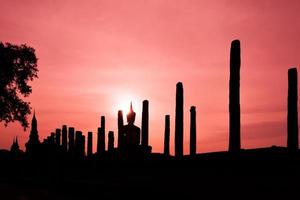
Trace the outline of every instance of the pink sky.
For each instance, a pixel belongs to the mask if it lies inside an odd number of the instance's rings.
[[[121,1],[109,0],[104,1],[46,0],[42,1],[32,0],[0,0],[0,41],[18,44],[26,43],[36,49],[39,69],[39,78],[33,82],[33,93],[28,99],[36,111],[40,139],[45,138],[56,128],[66,124],[84,132],[91,131],[95,134],[100,122],[100,115],[106,115],[107,130],[117,131],[117,111],[132,100],[137,114],[136,125],[140,126],[142,100],[146,99],[150,100],[150,143],[153,147],[154,152],[162,152],[163,146],[164,114],[171,114],[171,153],[173,153],[175,105],[175,88],[178,81],[183,82],[184,89],[185,131],[184,150],[188,154],[189,144],[189,107],[195,105],[197,109],[197,152],[205,152],[227,150],[228,144],[228,94],[229,72],[229,52],[231,40],[240,39],[242,51],[241,82],[241,96],[242,148],[251,148],[286,144],[287,68],[300,65],[300,13],[300,3],[296,0],[285,1],[273,0],[247,1],[208,0],[204,1],[196,0],[152,0],[148,1],[134,0]],[[29,134],[29,128],[25,133],[18,123],[10,124],[6,129],[2,123],[0,129],[0,148],[9,148],[14,136],[18,136],[23,150]]]

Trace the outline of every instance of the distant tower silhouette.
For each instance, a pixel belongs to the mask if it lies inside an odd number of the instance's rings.
[[[87,156],[91,156],[92,155],[92,151],[93,137],[93,133],[92,132],[88,132],[88,143],[87,152]]]
[[[142,146],[147,147],[148,147],[149,143],[149,112],[149,102],[148,100],[144,100],[143,102],[142,115],[142,126],[141,130],[142,134],[142,138],[141,142]]]
[[[108,151],[110,152],[114,150],[114,132],[113,131],[109,131],[108,136]]]
[[[165,115],[165,123],[164,138],[164,154],[168,156],[170,155],[170,144],[169,146],[170,142],[170,115]]]
[[[57,128],[55,132],[55,142],[58,147],[60,147],[61,143],[61,129]]]
[[[121,148],[122,144],[123,137],[122,130],[124,125],[123,118],[123,114],[121,110],[119,110],[118,113],[118,148]]]
[[[70,153],[74,153],[75,137],[75,131],[74,127],[69,127],[68,131],[69,133],[68,132],[69,145],[69,149],[68,149]]]
[[[241,63],[240,52],[240,42],[239,40],[235,40],[231,42],[230,63],[230,72],[229,93],[229,115],[230,125],[229,123],[230,128],[229,133],[229,151],[233,152],[238,151],[239,151],[241,147],[240,140],[240,67]]]
[[[19,146],[18,142],[18,138],[16,138],[18,137],[14,138],[13,143],[11,146],[11,150],[10,148],[11,153],[16,154],[20,153],[21,152]]]
[[[296,68],[292,68],[288,70],[288,107],[287,124],[288,124],[287,128],[288,132],[287,139],[287,145],[289,150],[298,150],[299,145],[298,138],[298,99],[297,70]]]
[[[39,138],[37,127],[37,120],[35,114],[35,110],[34,112],[31,125],[31,129],[28,142],[25,144],[26,148],[26,152],[29,153],[33,153],[38,147],[40,143]]]
[[[62,127],[62,148],[63,152],[67,152],[67,145],[68,147],[67,142],[67,127],[68,126],[64,125]]]
[[[183,114],[184,116],[183,109],[183,86],[181,82],[178,82],[176,86],[176,102],[175,121],[175,156],[178,157],[183,156]]]
[[[194,106],[192,106],[190,110],[190,155],[195,155],[196,153],[196,107]]]

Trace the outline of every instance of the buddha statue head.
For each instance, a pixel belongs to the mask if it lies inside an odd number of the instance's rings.
[[[128,114],[127,115],[127,120],[128,124],[134,124],[136,114],[133,110],[132,103],[132,101],[130,105],[130,110]]]

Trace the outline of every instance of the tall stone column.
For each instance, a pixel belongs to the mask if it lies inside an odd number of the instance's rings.
[[[75,137],[75,131],[74,127],[69,127],[68,131],[69,147],[68,151],[72,153],[74,153]]]
[[[122,131],[124,123],[123,120],[123,114],[121,110],[119,110],[118,113],[118,148],[122,148]]]
[[[296,68],[292,68],[288,70],[288,103],[287,128],[288,132],[287,139],[287,145],[289,150],[293,151],[298,150],[299,146],[298,135],[298,99],[297,70]]]
[[[92,132],[88,132],[88,142],[87,146],[88,144],[87,152],[87,156],[90,156],[88,157],[92,156],[93,152],[93,133]]]
[[[105,145],[106,147],[105,142],[105,116],[101,116],[101,127],[100,142],[100,150],[101,152],[105,152]]]
[[[98,134],[97,132],[98,136],[98,140],[97,149],[97,153],[100,155],[104,153],[105,151],[105,134],[102,128],[98,128]]]
[[[196,155],[196,107],[194,106],[192,106],[190,110],[190,155]]]
[[[75,134],[75,146],[74,151],[75,149],[75,155],[79,157],[80,157],[82,153],[81,154],[82,148],[82,132],[80,131],[76,131]]]
[[[101,131],[102,133],[101,127],[98,127],[97,132],[97,154],[100,154],[101,152],[102,147],[101,146]]]
[[[240,42],[239,40],[235,40],[231,42],[230,61],[230,71],[229,92],[229,122],[230,120],[229,129],[229,150],[230,152],[234,152],[239,151],[241,147],[240,138],[240,83],[240,67],[241,63],[240,52]]]
[[[105,116],[101,116],[101,125],[100,123],[102,130],[103,128],[104,134],[105,132]]]
[[[165,115],[165,123],[164,138],[164,154],[168,156],[170,155],[170,115]]]
[[[149,143],[149,102],[148,100],[144,100],[143,102],[142,113],[142,131],[141,129],[142,135],[142,140],[141,142],[142,146],[147,147],[148,147]]]
[[[80,156],[83,157],[85,156],[85,147],[86,147],[85,143],[86,139],[85,141],[85,135],[81,135],[81,139],[80,144],[81,142],[80,146],[81,148],[80,152]]]
[[[50,141],[51,145],[55,145],[56,142],[55,137],[55,133],[53,132],[52,131],[50,137],[51,143]]]
[[[113,131],[109,131],[108,136],[108,151],[111,152],[114,150],[114,132]]]
[[[180,157],[183,156],[183,116],[184,118],[183,108],[184,104],[183,99],[183,86],[181,82],[178,82],[176,86],[176,102],[175,121],[175,155],[176,157]]]
[[[55,134],[55,142],[57,146],[60,146],[61,144],[61,129],[56,129]]]
[[[63,152],[65,152],[66,154],[67,150],[67,145],[68,147],[67,142],[67,127],[68,126],[64,125],[62,127],[62,148]]]

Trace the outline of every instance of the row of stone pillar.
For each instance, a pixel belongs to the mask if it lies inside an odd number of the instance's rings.
[[[231,45],[230,54],[230,70],[229,93],[229,152],[238,152],[241,148],[241,139],[240,105],[240,75],[241,59],[240,40],[234,40]],[[297,68],[292,68],[288,70],[288,99],[287,130],[288,130],[287,137],[287,146],[289,150],[299,150],[298,129],[298,93]],[[176,97],[175,120],[175,156],[178,157],[183,156],[183,108],[183,86],[180,81],[176,86]],[[190,110],[190,155],[196,155],[196,109],[193,105]],[[164,154],[169,155],[170,153],[169,146],[170,134],[170,116],[166,114],[165,119],[164,151]]]
[[[241,150],[241,142],[240,131],[241,127],[240,118],[240,76],[241,58],[240,41],[234,40],[231,45],[230,54],[230,69],[229,92],[229,152],[235,152]],[[293,150],[297,150],[299,146],[298,137],[298,103],[297,68],[292,68],[288,70],[288,104],[287,127],[288,131],[287,140],[288,149]],[[56,129],[56,132],[51,134],[49,140],[61,147],[64,152],[80,149],[80,154],[84,155],[85,143],[85,137],[80,131],[76,131],[76,141],[74,138],[74,127],[69,127],[69,133],[68,137],[69,141],[69,147],[68,149],[67,130],[67,126],[63,125],[62,129]],[[183,156],[183,132],[184,128],[183,124],[184,116],[184,109],[183,86],[180,81],[176,86],[176,97],[175,120],[175,156],[178,157]],[[141,145],[145,147],[149,146],[149,101],[144,99],[142,111]],[[190,155],[196,155],[196,107],[192,106],[190,110]],[[105,151],[105,117],[101,115],[101,127],[98,128],[97,135],[97,153],[102,155]],[[164,148],[164,154],[169,155],[170,153],[170,116],[166,114],[165,119]],[[124,125],[122,111],[118,111],[118,140],[117,144],[118,148],[122,147],[122,128]],[[108,134],[108,151],[112,151],[114,148],[114,134],[111,130]],[[92,155],[92,147],[93,141],[92,132],[88,132],[88,146],[87,151],[88,155]]]
[[[235,40],[231,42],[230,59],[230,70],[229,93],[229,149],[230,152],[235,152],[241,149],[241,135],[240,108],[240,75],[241,59],[240,40]],[[288,71],[288,92],[287,115],[287,148],[293,151],[299,149],[298,132],[298,92],[297,69],[295,68],[290,68]]]
[[[58,147],[61,151],[65,153],[69,153],[73,155],[82,156],[86,155],[86,142],[87,144],[87,155],[90,156],[93,154],[93,133],[88,131],[87,142],[84,134],[80,131],[75,131],[74,127],[67,128],[67,126],[63,124],[62,129],[58,128],[47,137],[44,141],[45,144],[49,144]],[[97,153],[101,155],[105,152],[105,119],[103,115],[101,118],[101,127],[98,128],[97,137],[98,135],[97,148]],[[114,147],[114,132],[109,130],[108,135],[108,151],[113,151]]]
[[[97,134],[97,154],[99,155],[103,154],[106,150],[105,149],[106,145],[105,140],[106,136],[105,138],[106,133],[105,128],[105,116],[101,116],[100,127],[98,127]],[[114,133],[113,131],[109,131],[108,134],[108,146],[107,150],[110,152],[113,151],[114,147]],[[90,140],[90,142],[92,146],[92,141],[91,142]],[[92,140],[92,136],[91,135],[91,140]],[[89,148],[92,149],[92,147]],[[92,153],[91,151],[90,153]]]
[[[184,119],[184,107],[183,90],[183,86],[181,82],[178,82],[176,86],[176,98],[175,119],[175,157],[179,157],[183,156],[183,143],[184,133],[183,135],[184,129],[183,123]],[[190,155],[195,155],[196,153],[196,108],[195,106],[191,106],[190,111]],[[164,142],[164,154],[166,155],[170,155],[170,115],[166,115],[165,118]]]
[[[51,135],[45,140],[49,143],[51,143],[61,148],[63,152],[76,152],[74,154],[85,155],[85,137],[81,131],[75,131],[74,127],[69,127],[69,130],[67,130],[67,126],[63,124],[62,129],[56,128],[55,133],[51,133]],[[147,147],[149,144],[149,103],[148,99],[143,101],[142,116],[142,130],[141,145]],[[105,151],[105,117],[101,115],[101,119],[100,126],[97,130],[97,154],[102,155]],[[122,140],[121,133],[123,125],[123,116],[122,111],[118,111],[118,147],[122,146]],[[88,131],[87,144],[87,155],[89,156],[93,154],[93,133]],[[108,135],[108,151],[112,151],[114,148],[114,132],[109,130]]]

